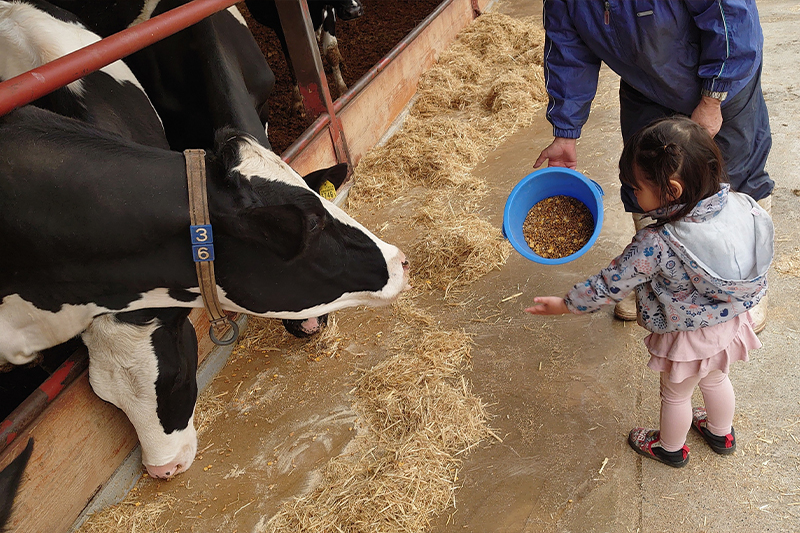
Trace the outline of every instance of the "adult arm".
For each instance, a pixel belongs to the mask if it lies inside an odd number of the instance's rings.
[[[734,82],[749,78],[759,66],[763,44],[763,38],[754,0],[694,0],[684,2],[700,32],[700,60],[697,74],[703,80],[702,87],[703,95],[693,113],[691,118],[706,128],[713,137],[718,132],[722,124],[721,105],[720,97],[728,92]]]
[[[600,60],[586,45],[581,39],[573,23],[565,0],[545,0],[543,13],[545,33],[544,62],[544,71],[545,83],[549,98],[546,114],[547,119],[553,126],[554,142],[542,151],[536,163],[537,167],[549,159],[549,166],[564,166],[575,169],[577,159],[575,140],[580,136],[582,127],[588,118],[592,101],[596,94],[600,64]]]

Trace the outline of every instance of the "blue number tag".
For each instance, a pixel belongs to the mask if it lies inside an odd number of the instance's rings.
[[[204,244],[202,245],[193,245],[192,248],[194,260],[196,262],[203,262],[214,261],[215,257],[213,244]]]
[[[190,231],[192,244],[193,256],[195,262],[206,262],[214,260],[213,233],[211,224],[205,225],[190,225]]]
[[[213,233],[211,224],[205,225],[190,225],[191,240],[193,245],[213,244]]]

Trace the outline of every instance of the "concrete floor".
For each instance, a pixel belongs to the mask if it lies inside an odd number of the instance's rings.
[[[800,142],[792,127],[800,113],[800,32],[800,9],[795,0],[761,0],[758,4],[766,37],[763,87],[770,111],[774,146],[767,166],[777,184],[772,211],[776,227],[776,267],[770,275],[770,322],[760,337],[765,347],[752,353],[750,363],[735,365],[731,372],[738,403],[735,421],[739,450],[731,457],[716,456],[697,436],[690,434],[691,462],[679,471],[637,456],[625,443],[632,426],[658,424],[658,377],[646,368],[647,355],[641,341],[647,332],[637,326],[613,320],[611,309],[579,317],[534,317],[523,312],[535,295],[560,294],[603,267],[629,242],[634,228],[618,197],[617,162],[622,146],[619,130],[616,75],[604,68],[593,111],[579,143],[579,169],[605,189],[605,222],[598,243],[580,259],[562,266],[538,266],[513,253],[506,266],[473,284],[464,305],[444,305],[435,291],[422,306],[431,309],[445,329],[463,328],[474,338],[473,367],[467,376],[493,416],[490,423],[503,442],[487,442],[470,451],[458,476],[464,485],[455,492],[455,506],[436,519],[432,533],[477,532],[681,532],[685,531],[776,532],[800,531],[800,402],[795,392],[800,374],[800,323],[793,304],[800,291],[800,175],[795,171]],[[390,327],[390,309],[337,312],[340,330],[359,334],[336,359],[305,352],[305,342],[283,336],[249,349],[238,348],[212,383],[213,397],[226,402],[223,413],[201,433],[199,454],[192,469],[171,482],[142,479],[134,491],[135,505],[160,506],[158,525],[165,531],[254,531],[286,501],[315,487],[326,462],[343,451],[353,436],[356,417],[349,392],[358,373],[387,356],[377,339]],[[506,197],[516,182],[530,172],[540,151],[552,140],[552,131],[543,115],[534,125],[510,137],[473,172],[491,186],[482,211],[499,228]],[[492,9],[514,16],[541,15],[541,3],[528,0],[499,0]]]
[[[736,364],[730,373],[737,395],[736,429],[739,450],[731,457],[716,456],[695,434],[690,434],[691,461],[685,469],[673,469],[636,455],[626,444],[627,432],[635,426],[657,427],[659,411],[657,375],[646,368],[647,353],[640,340],[647,334],[642,328],[613,319],[611,308],[582,317],[533,317],[522,313],[536,295],[563,294],[575,283],[598,271],[629,242],[634,228],[618,197],[617,161],[622,147],[618,121],[617,76],[604,67],[592,112],[578,145],[579,169],[605,189],[605,223],[598,243],[582,258],[562,266],[539,266],[514,254],[503,270],[474,284],[473,291],[493,303],[485,309],[471,309],[452,316],[454,326],[461,323],[476,340],[471,378],[477,394],[492,405],[492,425],[504,441],[472,453],[463,466],[463,487],[457,492],[456,509],[440,519],[432,531],[525,532],[800,531],[800,402],[796,393],[800,369],[800,326],[795,305],[800,286],[800,176],[797,171],[800,141],[794,127],[800,110],[800,32],[800,6],[794,0],[760,0],[758,6],[765,35],[763,89],[770,112],[774,144],[767,167],[776,183],[772,213],[776,229],[776,258],[769,282],[769,324],[760,337],[764,347],[751,353],[751,362]],[[496,224],[501,224],[504,199],[517,180],[531,171],[533,161],[552,138],[551,128],[543,117],[535,125],[514,135],[473,172],[492,185],[485,211]],[[514,16],[541,14],[541,4],[520,0],[502,0],[494,9]],[[522,292],[520,297],[501,303],[503,298]]]

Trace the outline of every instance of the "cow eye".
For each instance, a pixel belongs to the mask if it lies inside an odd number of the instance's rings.
[[[325,221],[323,217],[313,216],[309,222],[309,232],[313,232],[320,231],[325,228]]]

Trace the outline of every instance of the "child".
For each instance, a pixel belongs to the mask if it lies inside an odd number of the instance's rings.
[[[677,468],[688,464],[689,455],[685,440],[690,427],[695,429],[717,454],[730,454],[737,447],[732,423],[735,405],[733,388],[727,374],[731,362],[748,359],[748,350],[762,346],[754,332],[748,311],[766,294],[766,274],[773,256],[773,226],[768,214],[749,196],[730,191],[719,150],[707,131],[686,117],[670,117],[653,122],[635,134],[625,146],[619,163],[621,180],[633,187],[639,205],[655,223],[637,232],[631,244],[600,273],[573,287],[566,297],[537,297],[526,312],[538,315],[594,312],[604,305],[617,303],[635,289],[640,324],[652,333],[643,340],[651,355],[648,366],[660,373],[661,406],[660,429],[633,428],[628,437],[629,445],[638,453]],[[698,384],[706,407],[691,409],[691,395]]]

